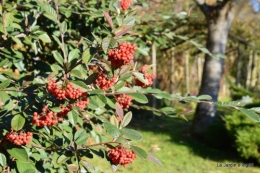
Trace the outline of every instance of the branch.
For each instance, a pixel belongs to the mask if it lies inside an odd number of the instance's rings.
[[[62,45],[61,49],[62,49],[63,54],[65,63],[68,61],[67,58],[65,50],[64,35],[63,31],[62,30],[59,18],[59,11],[58,4],[58,0],[55,0],[55,5],[57,17],[57,22],[59,29],[61,37]]]
[[[210,12],[209,7],[206,3],[205,0],[195,0],[198,5],[203,13],[207,16],[209,13]]]

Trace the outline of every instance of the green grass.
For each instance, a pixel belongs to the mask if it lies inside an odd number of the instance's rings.
[[[225,168],[216,167],[218,163],[253,163],[248,161],[239,160],[237,156],[233,152],[214,149],[202,144],[191,138],[188,132],[189,123],[179,119],[164,118],[164,119],[149,120],[143,121],[145,120],[134,121],[130,126],[135,129],[139,130],[143,134],[144,138],[138,145],[147,150],[153,147],[158,147],[162,149],[154,154],[162,162],[163,166],[158,166],[149,161],[138,158],[131,164],[124,168],[119,166],[117,172],[122,173],[186,173],[260,173],[260,168],[255,166],[250,168],[241,167]],[[104,172],[109,173],[113,171],[108,163],[97,158],[94,160],[96,165],[100,165],[100,169],[99,172]]]

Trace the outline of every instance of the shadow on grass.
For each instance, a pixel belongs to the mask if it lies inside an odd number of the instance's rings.
[[[214,161],[219,162],[226,160],[230,161],[230,163],[233,162],[241,162],[245,163],[237,154],[234,150],[232,151],[231,147],[228,148],[218,149],[211,147],[200,141],[199,141],[190,135],[189,131],[191,123],[191,121],[186,121],[181,119],[175,118],[164,117],[164,118],[159,117],[155,117],[154,119],[147,117],[145,118],[140,116],[136,116],[132,121],[130,125],[131,128],[134,128],[141,131],[148,131],[153,132],[159,134],[166,134],[170,136],[170,140],[176,144],[180,145],[184,145],[188,147],[191,151],[194,154],[206,159],[209,159]],[[226,142],[224,141],[218,141],[221,142]]]

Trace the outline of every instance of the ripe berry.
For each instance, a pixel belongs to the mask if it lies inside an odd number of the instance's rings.
[[[126,42],[125,43],[119,44],[118,48],[110,49],[110,51],[108,53],[108,61],[111,61],[111,65],[117,67],[119,67],[123,65],[128,64],[132,59],[133,61],[133,55],[136,48],[136,45],[134,44],[131,45],[130,43]]]
[[[105,90],[107,90],[113,86],[115,84],[117,77],[113,77],[110,79],[108,79],[108,75],[103,73],[101,70],[98,72],[98,76],[96,80],[95,79],[95,83],[100,89]]]
[[[138,86],[142,86],[140,87],[145,88],[152,85],[153,84],[153,80],[155,76],[154,74],[148,74],[147,71],[147,65],[145,65],[141,68],[140,72],[143,73],[144,77],[144,79],[146,79],[148,81],[147,84],[145,84],[139,80],[137,78],[135,81],[135,85]]]
[[[71,82],[68,82],[64,89],[62,86],[58,86],[52,78],[48,83],[47,86],[47,91],[52,94],[53,94],[53,96],[60,100],[63,100],[67,98],[70,99],[77,99],[83,95],[83,92],[79,89],[74,88],[74,87]]]
[[[12,143],[16,145],[20,145],[27,144],[31,141],[32,135],[33,135],[32,132],[26,132],[28,133],[22,132],[12,132],[14,131],[11,132],[6,135],[6,139]]]
[[[122,95],[116,95],[115,97],[117,101],[120,105],[122,108],[122,109],[126,109],[129,108],[130,105],[132,100],[133,100],[129,95],[125,94],[120,94]]]
[[[116,165],[120,165],[119,164],[123,166],[127,166],[129,163],[134,162],[132,161],[136,158],[136,154],[131,150],[128,150],[124,148],[120,147],[116,147],[118,148],[111,149],[108,151],[109,155],[110,156],[108,156],[112,163]]]
[[[123,10],[127,10],[130,6],[132,4],[133,0],[120,0],[121,8]]]

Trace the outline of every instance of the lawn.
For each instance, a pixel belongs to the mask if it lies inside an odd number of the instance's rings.
[[[256,166],[253,162],[246,161],[239,159],[237,155],[233,152],[214,149],[202,144],[191,138],[188,132],[189,124],[190,123],[180,119],[162,118],[164,119],[146,120],[135,120],[130,126],[141,131],[144,137],[142,141],[139,143],[141,147],[148,150],[152,147],[158,147],[162,149],[154,154],[154,155],[160,159],[163,165],[164,166],[158,166],[151,162],[138,158],[130,165],[125,168],[121,167],[118,168],[117,172],[122,173],[180,173],[178,172],[185,173],[260,173],[260,168]],[[231,164],[233,163],[253,163],[254,167],[249,168],[236,166],[231,168],[217,167],[217,165],[224,164]],[[94,159],[97,164],[101,165],[99,172],[104,172],[108,173],[112,172],[110,165],[106,162],[99,159]]]

